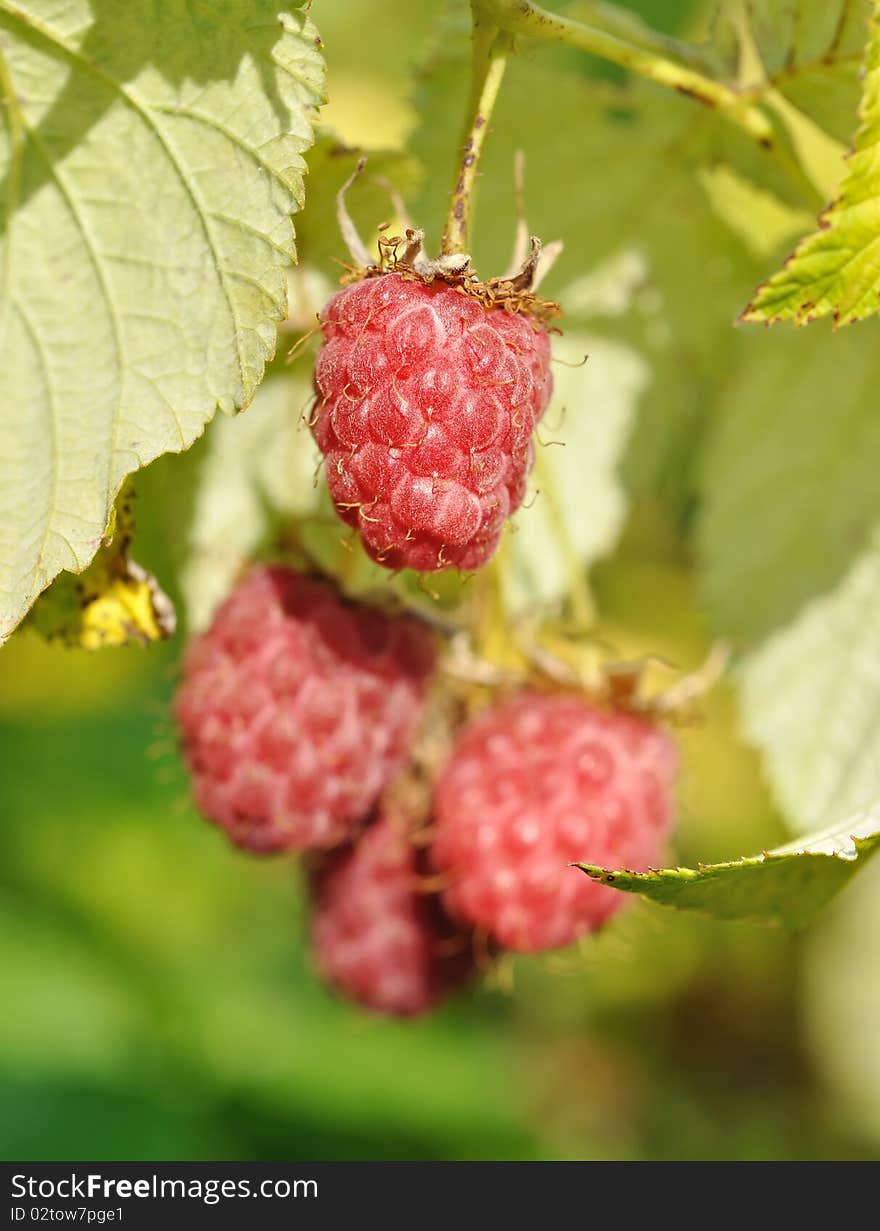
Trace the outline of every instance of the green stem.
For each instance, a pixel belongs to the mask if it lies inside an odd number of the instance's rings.
[[[488,128],[512,48],[512,40],[491,23],[481,22],[477,10],[477,0],[474,1],[473,60],[472,83],[461,158],[446,220],[441,248],[444,256],[469,252],[469,227],[473,209],[473,198],[477,173]]]
[[[713,76],[714,67],[708,55],[700,48],[652,29],[641,17],[627,9],[622,9],[603,0],[580,0],[569,7],[570,17],[629,44],[664,56],[670,61],[693,68],[707,76]]]
[[[548,12],[529,0],[471,0],[483,21],[490,22],[511,35],[564,44],[597,55],[645,78],[688,95],[718,109],[763,145],[772,143],[773,131],[771,123],[761,110],[742,96],[738,90],[718,81],[694,65],[694,57],[686,55],[681,46],[642,27],[637,42],[621,36],[626,26],[622,20],[614,24],[617,33]],[[607,4],[603,9],[605,27],[612,26],[608,16],[612,9]]]
[[[504,535],[494,558],[482,569],[474,580],[476,591],[472,626],[474,643],[478,655],[482,660],[502,668],[514,668],[520,665],[522,657],[520,649],[512,632],[507,603],[507,576],[510,560],[510,539],[509,530]]]

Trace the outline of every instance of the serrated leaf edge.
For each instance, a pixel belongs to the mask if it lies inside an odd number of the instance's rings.
[[[769,314],[761,308],[761,300],[771,289],[784,283],[787,272],[798,261],[807,254],[809,247],[823,234],[835,225],[835,216],[847,208],[846,197],[849,176],[847,171],[835,198],[817,215],[817,229],[802,238],[793,251],[786,257],[778,270],[756,287],[747,305],[736,319],[735,324],[751,323],[762,324],[766,327],[790,320],[793,327],[801,327],[830,314],[832,318],[832,327],[835,331],[842,326],[858,322],[862,317],[849,314],[841,321],[841,306],[833,310],[816,310],[816,302],[800,301],[798,307],[790,313]],[[868,19],[868,34],[861,72],[866,75],[874,37],[880,39],[880,0],[874,0],[873,10]],[[864,113],[866,98],[863,94],[858,111],[860,122],[850,148],[843,157],[847,165],[855,154],[861,152],[860,141],[867,130],[868,120]]]

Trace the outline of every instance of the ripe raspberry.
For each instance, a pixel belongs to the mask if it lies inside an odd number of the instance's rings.
[[[435,793],[436,835],[432,854],[436,868],[450,879],[443,900],[452,917],[484,930],[502,946],[521,952],[557,948],[597,929],[625,902],[622,894],[594,882],[568,864],[577,861],[642,870],[660,861],[671,818],[678,752],[670,738],[641,716],[600,711],[577,696],[524,693],[477,716],[459,735]]]
[[[322,976],[341,993],[377,1012],[414,1016],[428,1010],[465,980],[472,969],[470,941],[444,917],[438,897],[419,890],[419,852],[392,817],[381,816],[350,845],[336,850],[313,877],[314,909],[312,936],[317,965]]]
[[[485,307],[475,298],[438,279],[428,284],[392,272],[350,285],[331,297],[320,317],[325,342],[316,360],[315,383],[318,399],[312,430],[326,461],[328,484],[338,513],[345,522],[358,528],[369,556],[385,566],[430,571],[453,567],[469,570],[484,565],[494,553],[505,521],[521,505],[533,459],[532,433],[552,394],[548,331],[529,316]]]
[[[243,580],[219,610],[210,629],[189,646],[175,706],[198,807],[238,845],[257,852],[330,847],[343,840],[373,806],[379,794],[403,766],[422,713],[426,685],[434,665],[434,644],[426,628],[409,617],[394,617],[363,605],[346,603],[329,584],[281,567],[257,567]]]

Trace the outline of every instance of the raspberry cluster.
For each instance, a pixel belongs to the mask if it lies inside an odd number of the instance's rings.
[[[198,808],[239,846],[254,852],[299,851],[328,852],[312,874],[314,897],[313,941],[317,965],[327,983],[376,1012],[409,1015],[426,1011],[466,978],[472,967],[470,938],[445,917],[437,895],[423,892],[421,858],[403,819],[393,824],[375,809],[381,795],[405,766],[421,719],[435,663],[434,637],[422,623],[408,616],[390,615],[365,604],[345,601],[330,583],[284,567],[254,567],[217,612],[210,628],[189,645],[174,708]]]
[[[416,743],[435,669],[435,638],[421,621],[344,599],[332,583],[287,568],[262,566],[251,569],[187,652],[175,709],[197,806],[239,846],[254,852],[305,852],[311,893],[311,939],[316,970],[334,990],[376,1012],[410,1016],[425,1012],[473,973],[476,952],[555,950],[597,930],[626,900],[569,866],[576,861],[641,870],[660,861],[671,820],[677,749],[646,717],[598,708],[579,694],[524,690],[485,709],[455,733],[447,729],[463,698],[431,715],[450,751],[443,766],[431,761],[428,738]],[[519,272],[481,282],[456,244],[432,260],[423,251],[424,232],[407,226],[405,238],[380,236],[378,262],[373,263],[346,210],[344,196],[364,161],[337,196],[340,223],[354,263],[348,284],[329,298],[319,316],[322,343],[315,362],[312,434],[323,456],[330,495],[340,519],[357,530],[369,557],[390,569],[476,571],[493,557],[507,519],[521,506],[534,459],[533,436],[552,394],[548,322],[559,310],[535,293],[550,252],[535,238]]]
[[[457,732],[445,765],[432,786],[426,843],[414,834],[422,818],[399,803],[413,792],[386,791],[409,762],[435,664],[434,636],[417,620],[344,600],[330,583],[281,567],[256,567],[242,580],[186,655],[175,708],[198,807],[237,844],[252,851],[310,851],[313,956],[320,976],[340,993],[377,1012],[405,1015],[424,1013],[473,973],[475,951],[536,951],[562,947],[599,928],[626,900],[569,866],[576,860],[640,870],[659,863],[670,825],[677,756],[672,740],[645,717],[597,708],[578,694],[523,691],[484,710]]]
[[[479,569],[494,554],[505,521],[521,505],[534,456],[532,435],[552,393],[548,331],[528,314],[487,307],[478,299],[438,278],[429,283],[394,271],[349,285],[330,298],[319,318],[324,341],[315,364],[315,386],[318,399],[312,422],[313,435],[325,459],[328,485],[338,514],[358,530],[369,556],[391,569],[407,567],[422,571]]]

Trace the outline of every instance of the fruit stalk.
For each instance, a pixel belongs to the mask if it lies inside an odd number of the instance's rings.
[[[481,22],[474,2],[473,55],[473,75],[461,158],[447,216],[441,247],[442,255],[462,254],[469,252],[469,229],[475,183],[490,119],[498,96],[512,48],[512,38],[493,25]]]

